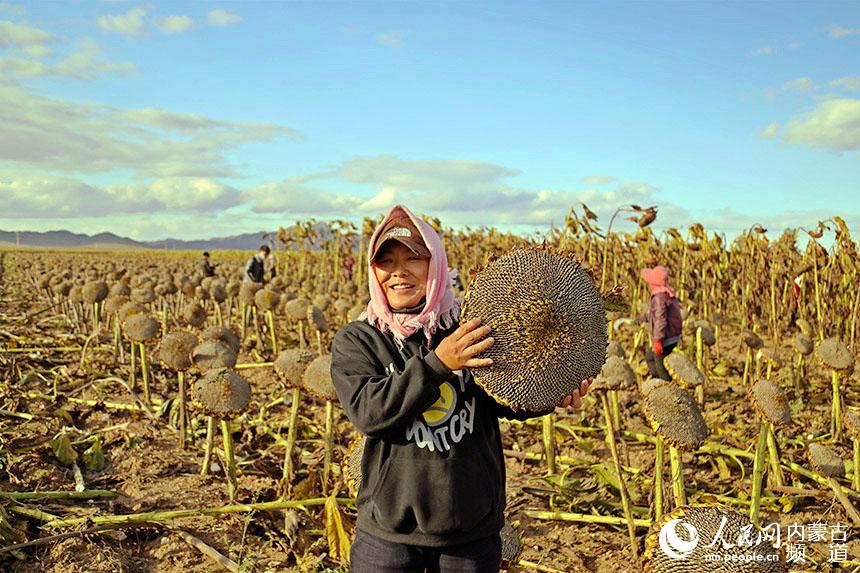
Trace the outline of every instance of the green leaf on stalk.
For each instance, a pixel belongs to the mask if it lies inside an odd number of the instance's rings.
[[[105,466],[105,459],[101,444],[101,439],[97,438],[93,444],[83,454],[84,463],[88,471],[99,472],[103,470]]]
[[[49,442],[49,443],[55,456],[62,465],[69,466],[76,462],[78,458],[78,454],[74,449],[67,435],[64,432]]]
[[[171,409],[174,400],[175,399],[171,398],[163,401],[160,405],[158,409],[153,416],[157,419],[160,419],[163,415]]]

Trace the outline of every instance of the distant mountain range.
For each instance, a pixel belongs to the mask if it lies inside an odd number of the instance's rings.
[[[190,240],[168,239],[156,241],[138,241],[110,233],[101,233],[94,235],[79,234],[63,230],[43,232],[24,231],[18,232],[0,230],[0,244],[19,245],[23,247],[44,247],[89,248],[98,247],[179,250],[255,250],[270,237],[274,238],[275,233],[250,233],[204,240]]]

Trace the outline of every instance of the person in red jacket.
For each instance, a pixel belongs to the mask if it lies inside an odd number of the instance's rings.
[[[794,275],[790,280],[784,299],[789,316],[789,327],[795,327],[799,312],[804,303],[802,299],[805,274],[812,268],[812,264],[809,263],[798,268],[790,276]]]
[[[680,312],[680,306],[676,297],[675,289],[668,285],[668,273],[665,267],[659,265],[652,268],[641,269],[640,276],[649,284],[651,295],[649,312],[647,318],[651,343],[645,355],[650,374],[654,378],[672,380],[663,362],[665,356],[671,353],[680,340],[682,328],[682,320]]]

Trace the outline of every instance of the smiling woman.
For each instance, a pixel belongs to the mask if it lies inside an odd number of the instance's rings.
[[[378,257],[374,261],[374,270],[377,279],[384,290],[390,307],[394,310],[403,310],[418,306],[425,296],[427,278],[429,266],[429,258],[419,256],[408,248],[401,244],[390,242],[381,248]]]
[[[382,288],[390,308],[396,312],[417,307],[425,297],[429,270],[430,253],[417,229],[407,217],[390,220],[377,241],[372,263],[376,278]]]
[[[501,557],[500,529],[504,523],[505,475],[498,417],[525,420],[545,413],[517,413],[495,401],[475,383],[470,369],[488,367],[494,361],[480,355],[495,343],[489,328],[476,319],[459,323],[460,306],[450,286],[447,256],[440,237],[432,227],[401,206],[395,206],[373,233],[368,253],[370,302],[364,316],[339,329],[332,346],[331,378],[345,413],[366,439],[361,459],[362,478],[357,497],[357,534],[351,549],[350,568],[354,573],[423,571],[497,573]]]

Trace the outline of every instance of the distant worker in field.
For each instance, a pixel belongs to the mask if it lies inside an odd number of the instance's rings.
[[[803,295],[803,287],[806,273],[813,268],[813,263],[809,262],[796,269],[789,276],[793,276],[790,281],[786,290],[784,300],[787,307],[789,318],[789,326],[794,327],[799,316],[798,315],[804,303],[802,299]]]
[[[217,265],[210,262],[210,252],[203,252],[200,267],[204,277],[211,277],[215,276],[215,269]]]
[[[270,274],[270,280],[276,276],[276,270],[274,265],[270,258],[271,251],[268,245],[261,245],[259,251],[247,261],[242,282],[254,282],[262,284],[265,282],[265,277],[267,270]]]
[[[649,330],[651,345],[645,353],[645,357],[651,377],[667,380],[672,380],[664,365],[664,357],[671,353],[680,340],[682,329],[682,319],[675,289],[668,285],[668,273],[665,267],[659,265],[652,268],[645,268],[641,270],[640,275],[649,285],[651,294],[650,303],[647,319]]]

